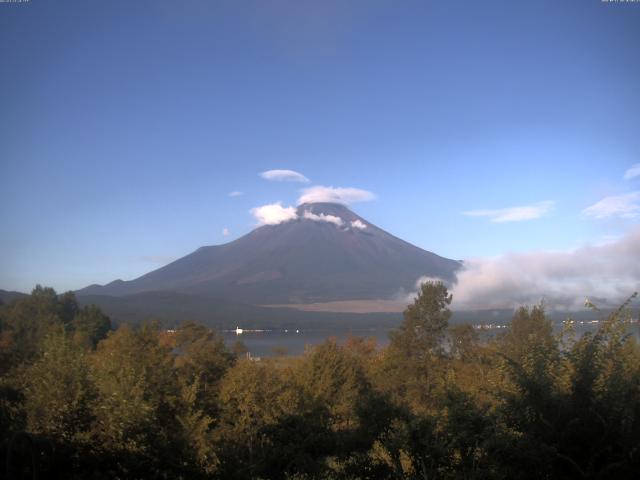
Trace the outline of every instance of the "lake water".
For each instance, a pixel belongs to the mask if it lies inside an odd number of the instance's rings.
[[[343,343],[349,336],[375,338],[378,348],[389,345],[389,334],[391,328],[378,327],[378,328],[334,329],[279,329],[259,331],[244,331],[239,335],[232,331],[223,331],[222,334],[226,343],[230,348],[236,341],[241,340],[253,357],[267,357],[276,355],[276,351],[280,350],[289,355],[302,355],[307,347],[320,344],[331,338],[335,338],[339,343]],[[588,331],[596,331],[598,324],[578,324],[574,326],[577,335],[579,336]],[[481,331],[481,338],[494,335],[506,330],[503,328],[493,328]],[[640,330],[637,324],[632,324],[628,326],[630,333],[640,340]],[[561,325],[556,325],[556,331],[561,330]]]
[[[383,347],[389,344],[388,334],[390,329],[377,328],[367,329],[362,329],[346,329],[342,330],[334,329],[308,329],[268,330],[257,332],[245,331],[239,335],[231,331],[226,331],[222,333],[227,345],[231,347],[236,340],[242,341],[252,356],[261,357],[274,356],[276,349],[283,349],[287,355],[301,355],[307,346],[320,344],[333,337],[341,344],[350,336],[365,337],[372,337],[376,339],[378,347]]]

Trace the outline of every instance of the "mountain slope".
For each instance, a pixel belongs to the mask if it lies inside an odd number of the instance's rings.
[[[25,297],[28,295],[27,294],[19,292],[13,291],[8,291],[0,289],[0,303],[4,303],[7,304],[16,299],[20,299]]]
[[[460,263],[426,251],[395,237],[363,219],[342,205],[326,203],[303,204],[297,209],[298,219],[284,223],[263,226],[236,240],[223,245],[203,247],[174,262],[131,281],[116,281],[104,286],[93,285],[77,292],[81,295],[99,295],[122,296],[154,291],[169,291],[201,296],[213,296],[250,304],[276,304],[320,302],[355,299],[385,299],[414,288],[416,280],[422,276],[439,277],[446,280],[453,280]]]
[[[315,328],[331,328],[341,326],[375,328],[393,328],[401,321],[401,314],[390,312],[358,314],[359,313],[313,312],[300,311],[288,308],[268,308],[237,303],[209,297],[196,296],[172,292],[146,292],[138,294],[118,297],[113,296],[85,295],[77,296],[81,306],[95,304],[110,316],[112,321],[117,324],[125,323],[137,324],[150,319],[157,320],[167,327],[174,327],[187,320],[197,322],[220,330],[234,329],[239,325],[246,329],[259,328]]]

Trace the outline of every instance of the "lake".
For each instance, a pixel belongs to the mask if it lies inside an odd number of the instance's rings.
[[[307,346],[318,345],[333,337],[341,344],[350,336],[372,338],[376,340],[378,347],[386,347],[389,343],[389,333],[392,329],[388,327],[363,328],[295,329],[279,329],[256,331],[244,330],[242,334],[237,334],[233,331],[223,331],[222,334],[226,344],[230,347],[237,341],[242,341],[253,357],[264,357],[275,356],[278,349],[283,351],[288,355],[299,355],[303,354]],[[578,336],[590,331],[595,331],[599,324],[586,322],[573,325]],[[505,331],[506,327],[502,325],[493,325],[489,328],[481,330],[481,338],[486,338]],[[628,331],[640,341],[640,331],[637,323],[629,325]],[[557,333],[561,330],[562,324],[555,324],[555,329]]]
[[[242,341],[252,356],[257,357],[275,356],[275,349],[284,349],[287,355],[302,355],[307,345],[318,345],[333,337],[341,344],[350,336],[365,337],[372,337],[376,339],[378,347],[383,347],[389,344],[388,334],[391,329],[387,328],[333,329],[279,329],[259,331],[244,331],[239,336],[233,331],[223,331],[222,334],[227,345],[231,347],[236,340]]]

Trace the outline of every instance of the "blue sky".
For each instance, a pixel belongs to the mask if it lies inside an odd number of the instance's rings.
[[[26,291],[38,282],[63,290],[135,277],[203,246],[228,242],[248,232],[257,224],[250,209],[280,201],[284,207],[295,204],[303,189],[319,185],[367,190],[376,198],[350,205],[361,216],[407,241],[450,258],[488,257],[516,252],[567,250],[621,236],[638,225],[640,178],[632,169],[640,162],[640,3],[606,3],[599,0],[446,2],[306,1],[30,1],[26,3],[0,3],[0,288]],[[289,169],[308,177],[309,183],[267,180],[258,174],[273,169]]]

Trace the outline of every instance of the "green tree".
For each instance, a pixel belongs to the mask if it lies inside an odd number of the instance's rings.
[[[452,297],[442,282],[428,282],[421,285],[417,298],[404,312],[404,320],[400,327],[390,333],[390,343],[374,373],[376,384],[398,404],[407,406],[415,411],[427,412],[434,407],[436,388],[444,386],[447,367],[442,344],[451,314],[449,307]]]
[[[220,420],[216,430],[221,461],[221,475],[237,478],[284,478],[285,474],[303,471],[314,471],[318,466],[313,456],[321,456],[326,449],[324,445],[329,427],[322,422],[327,416],[314,410],[305,399],[303,393],[294,380],[294,375],[290,368],[269,361],[255,362],[248,360],[240,360],[227,373],[222,381],[220,395]]]
[[[588,332],[559,354],[560,360],[543,363],[546,368],[532,368],[528,360],[540,358],[541,342],[531,342],[519,350],[524,361],[507,361],[508,372],[515,388],[508,388],[501,392],[502,401],[499,412],[512,435],[511,439],[498,454],[505,459],[504,468],[522,478],[635,478],[640,467],[640,458],[636,455],[640,430],[640,352],[636,340],[625,332],[627,323],[623,310],[618,310],[603,322],[595,333]]]
[[[100,340],[106,338],[107,334],[111,329],[111,322],[109,317],[103,313],[101,309],[95,305],[88,305],[81,309],[77,310],[71,322],[71,327],[74,332],[75,337],[82,343],[86,343],[94,349]]]
[[[3,335],[2,339],[3,359],[3,364],[0,368],[6,371],[12,367],[32,360],[41,353],[41,344],[46,335],[56,327],[65,326],[61,315],[62,309],[55,290],[37,285],[29,296],[15,300],[3,307]]]
[[[180,388],[172,367],[174,361],[170,348],[159,343],[159,330],[156,324],[147,323],[137,328],[123,326],[99,343],[96,351],[92,357],[92,373],[99,395],[96,403],[93,435],[105,461],[113,463],[122,471],[146,471],[148,476],[158,476],[180,465],[181,447],[174,442],[179,438],[180,427],[176,415],[179,403]]]
[[[199,384],[197,380],[191,384],[181,381],[179,404],[176,417],[180,427],[174,433],[176,437],[174,443],[183,450],[182,455],[182,466],[181,470],[186,471],[191,470],[191,477],[198,473],[203,473],[207,475],[213,474],[218,469],[219,459],[214,447],[215,436],[213,432],[214,418],[208,413],[201,409],[197,398],[199,391]]]
[[[400,352],[407,357],[418,360],[423,359],[431,354],[438,354],[442,352],[442,342],[452,313],[448,307],[452,301],[452,297],[442,282],[426,282],[421,285],[417,296],[413,303],[403,312],[404,320],[398,329],[390,333],[391,348]]]
[[[110,327],[110,320],[98,307],[91,305],[80,309],[73,292],[67,292],[61,295],[57,294],[54,289],[37,285],[29,296],[15,300],[0,309],[0,357],[3,361],[0,367],[0,372],[7,371],[13,366],[32,361],[42,353],[42,341],[48,334],[61,328],[68,332],[74,332],[80,338],[84,338],[88,344],[94,345],[105,336]]]
[[[499,351],[512,361],[520,363],[532,358],[532,354],[549,354],[557,350],[557,341],[554,336],[552,322],[547,318],[543,303],[532,308],[522,306],[516,310],[507,331],[498,337]]]
[[[479,337],[477,331],[472,325],[466,324],[452,325],[448,328],[449,344],[449,354],[455,359],[461,360],[463,362],[470,362],[478,357]]]
[[[175,333],[174,345],[178,352],[175,358],[175,367],[180,378],[186,385],[197,385],[196,398],[196,404],[210,415],[217,416],[217,399],[219,388],[219,382],[228,369],[234,364],[235,357],[226,347],[222,338],[211,329],[191,322],[187,322],[180,326]]]
[[[90,378],[88,364],[85,353],[78,345],[71,341],[67,333],[62,329],[48,335],[43,342],[43,355],[22,372],[22,388],[25,398],[25,409],[27,416],[27,427],[30,432],[44,434],[63,441],[72,442],[85,438],[93,420],[92,406],[96,393],[95,388]]]
[[[370,386],[359,361],[351,352],[338,345],[335,339],[331,339],[313,349],[303,360],[299,367],[297,378],[309,398],[328,409],[331,419],[331,423],[336,429],[353,428],[359,425],[358,410],[359,406],[364,402],[370,390]]]
[[[57,301],[58,305],[57,307],[59,316],[62,323],[66,329],[70,328],[74,318],[79,312],[80,308],[74,293],[69,291],[58,296]]]

